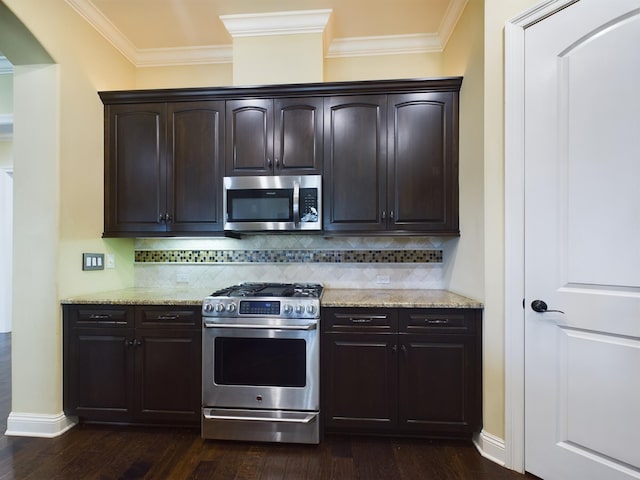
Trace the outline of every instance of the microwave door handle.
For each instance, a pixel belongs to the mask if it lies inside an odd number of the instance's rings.
[[[293,195],[293,217],[294,223],[297,227],[300,223],[300,213],[299,209],[300,191],[300,185],[298,181],[294,182]]]

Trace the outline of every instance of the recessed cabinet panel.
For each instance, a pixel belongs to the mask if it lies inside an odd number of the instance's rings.
[[[385,221],[385,207],[380,201],[385,198],[386,184],[386,97],[376,96],[340,97],[327,99],[325,107],[325,133],[324,137],[325,165],[325,230],[380,230]]]
[[[396,225],[404,223],[419,222],[444,222],[446,213],[444,199],[447,186],[445,181],[447,170],[445,151],[445,132],[444,123],[446,102],[430,100],[412,100],[408,98],[402,103],[395,103],[393,131],[390,144],[393,149],[392,156],[393,162],[390,171],[390,182],[394,187],[395,221]]]
[[[395,371],[397,367],[397,357],[394,352],[395,337],[390,335],[359,335],[355,337],[345,334],[327,334],[324,339],[326,343],[325,353],[328,357],[328,362],[337,367],[327,375],[327,381],[323,388],[327,389],[326,397],[333,399],[322,407],[328,410],[323,413],[328,423],[339,428],[389,429],[397,423],[396,391],[397,387]]]
[[[166,174],[164,150],[165,128],[165,104],[135,104],[109,106],[106,113],[108,125],[105,139],[108,153],[105,166],[105,229],[114,231],[161,230],[165,227],[158,222],[161,212],[165,211],[164,197]]]
[[[169,231],[214,231],[221,228],[221,182],[222,148],[224,140],[224,102],[189,102],[168,105],[169,122],[168,148],[168,182],[170,186],[167,192],[169,208],[168,213],[173,216],[167,224]]]
[[[86,415],[91,416],[95,414],[109,420],[115,421],[122,420],[130,416],[133,407],[131,393],[131,364],[128,343],[132,337],[133,329],[112,329],[110,330],[78,330],[73,333],[74,353],[77,360],[68,371],[72,381],[77,388],[73,389],[71,395],[75,403],[77,415]]]
[[[253,99],[249,100],[237,100],[227,101],[226,112],[227,134],[226,159],[226,175],[254,175],[265,174],[271,171],[273,160],[272,155],[273,147],[273,108],[272,101],[267,99]]]
[[[199,365],[201,361],[201,337],[197,331],[164,331],[142,330],[137,333],[141,344],[136,351],[136,376],[139,380],[137,403],[137,410],[142,418],[151,420],[155,419],[178,422],[198,420],[200,414],[201,403],[200,398],[201,369]]]
[[[294,98],[290,99],[274,99],[276,116],[274,142],[274,174],[321,174],[323,153],[322,139],[323,127],[323,102],[321,98]]]

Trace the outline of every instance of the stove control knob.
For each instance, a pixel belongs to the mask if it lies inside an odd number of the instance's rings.
[[[304,306],[299,304],[295,306],[295,312],[298,314],[302,314],[304,311]]]
[[[220,313],[225,311],[225,305],[221,303],[219,303],[215,305],[215,311]]]
[[[208,303],[205,303],[203,309],[206,313],[210,313],[212,312],[214,308],[212,304]]]
[[[293,309],[293,307],[289,304],[285,304],[283,307],[283,311],[285,314],[289,314],[292,313]]]
[[[316,310],[316,309],[315,305],[308,305],[306,309],[307,313],[312,314],[314,314]]]
[[[236,305],[234,303],[230,303],[227,308],[228,311],[230,312],[234,312],[236,309]]]

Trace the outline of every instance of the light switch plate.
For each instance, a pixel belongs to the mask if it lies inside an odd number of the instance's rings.
[[[83,259],[82,270],[104,270],[104,254],[94,253],[83,253]]]

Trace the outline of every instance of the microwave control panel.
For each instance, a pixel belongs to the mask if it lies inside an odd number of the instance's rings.
[[[319,222],[318,213],[318,197],[316,188],[300,188],[300,222]]]

